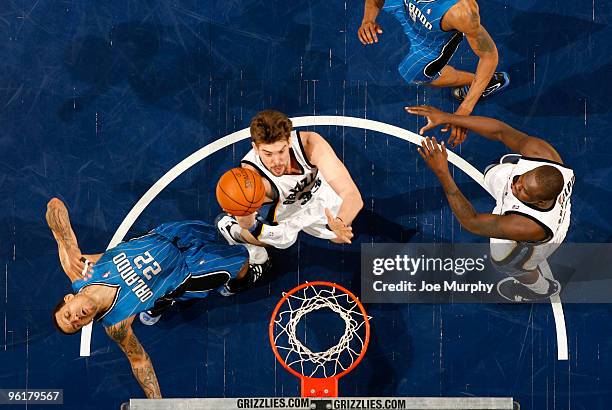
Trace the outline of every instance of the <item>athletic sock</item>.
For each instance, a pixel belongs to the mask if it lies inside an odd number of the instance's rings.
[[[535,293],[540,294],[546,294],[549,290],[550,285],[548,281],[544,278],[542,274],[541,273],[538,275],[538,279],[534,283],[530,284],[524,284],[524,285]]]
[[[246,243],[242,245],[245,246],[248,251],[249,255],[249,264],[262,264],[266,262],[268,258],[268,254],[266,248]]]

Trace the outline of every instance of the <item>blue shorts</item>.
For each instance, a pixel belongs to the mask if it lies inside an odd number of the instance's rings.
[[[411,44],[409,53],[400,64],[398,68],[399,73],[408,83],[417,84],[428,83],[438,78],[443,67],[447,65],[459,46],[464,36],[462,32],[458,32],[451,37],[449,41],[440,48],[434,49]]]
[[[206,286],[207,282],[221,286],[229,279],[235,278],[248,261],[249,256],[246,247],[229,245],[224,239],[219,236],[218,232],[213,226],[200,221],[183,221],[163,224],[153,230],[157,234],[165,237],[173,243],[180,251],[185,260],[191,276],[188,282],[200,284],[197,291],[190,291],[194,286],[188,286],[187,291],[182,294],[180,300],[205,297],[209,291],[219,286]]]

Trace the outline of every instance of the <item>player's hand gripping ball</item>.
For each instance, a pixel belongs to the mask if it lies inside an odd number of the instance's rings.
[[[260,208],[264,201],[265,197],[265,190],[262,178],[259,174],[252,170],[245,168],[233,168],[221,176],[216,188],[216,196],[219,204],[224,211],[235,216],[244,216],[252,214]]]

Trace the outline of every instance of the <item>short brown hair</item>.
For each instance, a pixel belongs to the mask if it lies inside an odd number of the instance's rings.
[[[292,128],[292,122],[286,115],[278,111],[272,110],[264,110],[255,115],[255,117],[251,120],[250,127],[251,138],[255,144],[270,144],[279,141],[289,139]]]

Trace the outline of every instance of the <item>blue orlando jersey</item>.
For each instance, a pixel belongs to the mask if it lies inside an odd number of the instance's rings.
[[[156,300],[167,295],[178,288],[191,277],[202,277],[208,274],[222,272],[227,273],[227,279],[235,277],[248,258],[248,253],[243,246],[231,246],[224,242],[218,241],[216,229],[209,225],[199,221],[186,221],[164,224],[156,228],[148,234],[122,243],[111,249],[107,250],[94,266],[91,278],[73,282],[72,287],[75,292],[79,292],[85,287],[91,285],[99,285],[115,287],[117,291],[111,308],[99,318],[105,326],[111,326],[138,313],[151,309]],[[201,292],[200,297],[206,296],[207,292]]]
[[[400,22],[405,33],[411,41],[411,53],[418,52],[424,49],[434,50],[438,51],[447,44],[456,33],[456,30],[448,31],[444,31],[441,26],[442,18],[451,7],[457,3],[457,0],[387,0],[384,5],[383,10],[391,14]]]
[[[102,285],[118,288],[111,308],[102,316],[101,320],[105,326],[110,326],[133,315],[151,308],[156,300],[179,286],[189,275],[185,260],[181,256],[179,249],[166,238],[157,234],[151,233],[142,237],[125,242],[105,252],[98,262],[94,266],[91,278],[86,280],[76,280],[72,285],[75,292],[79,292],[85,287],[91,285]]]

